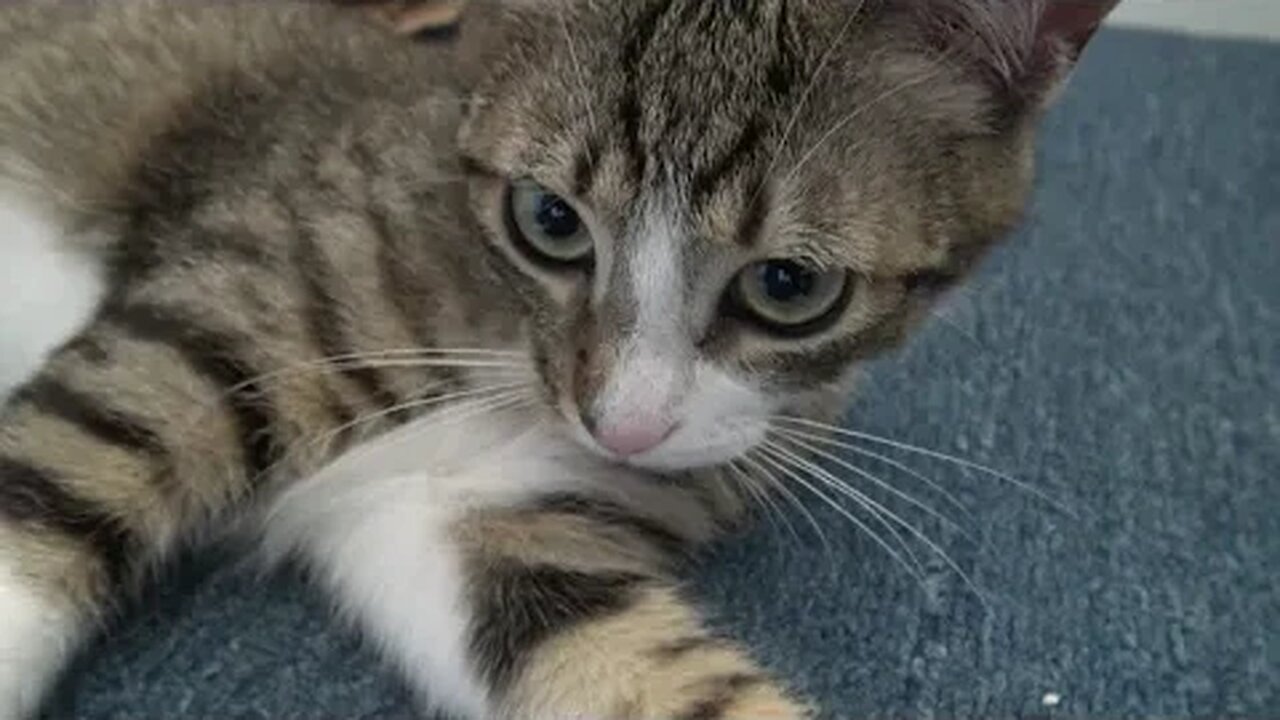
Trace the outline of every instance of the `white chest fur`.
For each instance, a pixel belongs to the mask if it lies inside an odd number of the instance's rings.
[[[101,301],[105,292],[102,264],[87,253],[72,247],[65,230],[55,218],[0,184],[0,398],[37,371],[49,353],[87,323]]]
[[[588,490],[603,477],[626,475],[626,471],[601,472],[601,463],[547,425],[534,423],[528,413],[520,411],[473,414],[450,420],[447,411],[348,454],[315,476],[291,487],[269,506],[263,526],[264,548],[270,560],[290,556],[302,559],[333,592],[343,613],[357,622],[435,708],[467,717],[489,717],[490,700],[468,661],[469,610],[462,558],[450,539],[450,527],[469,509],[518,502],[535,494],[567,490]]]

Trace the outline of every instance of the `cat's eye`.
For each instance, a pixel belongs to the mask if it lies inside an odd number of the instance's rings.
[[[508,226],[516,241],[537,259],[556,264],[571,265],[583,263],[592,257],[594,250],[594,240],[587,226],[579,214],[568,201],[534,182],[526,179],[511,183],[507,201]]]
[[[744,269],[735,279],[728,298],[737,315],[743,316],[768,330],[789,335],[803,334],[814,331],[843,309],[849,298],[850,277],[847,271],[818,269],[801,261],[786,259],[777,259],[755,263]]]

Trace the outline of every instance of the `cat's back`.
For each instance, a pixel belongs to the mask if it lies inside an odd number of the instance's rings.
[[[237,85],[253,84],[253,93],[270,92],[273,86],[356,84],[355,76],[377,77],[384,66],[404,73],[413,56],[354,14],[321,3],[236,0],[205,3],[162,0],[14,0],[0,4],[0,181],[32,190],[33,194],[83,207],[106,202],[125,183],[137,157],[161,132],[202,112],[210,92],[238,93]]]

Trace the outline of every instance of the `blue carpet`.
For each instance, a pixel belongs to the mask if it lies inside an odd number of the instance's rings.
[[[829,546],[804,527],[762,531],[722,548],[707,564],[697,585],[726,632],[745,639],[776,669],[840,717],[1280,716],[1280,55],[1280,46],[1204,41],[1132,31],[1102,33],[1045,131],[1042,182],[1028,226],[907,352],[877,368],[850,415],[852,426],[997,465],[1068,501],[1078,514],[1061,513],[1005,482],[928,460],[912,461],[974,507],[977,544],[925,523],[976,584],[989,593],[989,610],[939,559],[926,557],[922,584],[831,513],[817,513]],[[408,695],[353,636],[330,624],[324,604],[290,578],[263,583],[224,568],[184,575],[178,589],[155,589],[110,645],[92,652],[58,695],[55,714],[88,718],[198,717],[221,718],[412,717]],[[1061,695],[1057,708],[1043,704],[1047,692]]]

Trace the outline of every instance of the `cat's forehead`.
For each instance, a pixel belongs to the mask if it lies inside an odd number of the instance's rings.
[[[745,248],[755,252],[803,246],[857,268],[877,236],[914,236],[893,226],[901,220],[914,222],[909,211],[889,216],[885,208],[911,208],[918,200],[910,197],[929,170],[904,161],[929,156],[916,150],[935,144],[923,113],[940,109],[961,117],[939,102],[921,110],[921,96],[954,97],[957,106],[977,103],[936,70],[894,59],[892,32],[855,37],[860,2],[757,0],[639,0],[633,3],[564,2],[564,12],[539,10],[520,31],[521,45],[490,98],[498,108],[486,118],[481,140],[494,168],[509,175],[529,174],[563,194],[584,200],[617,230],[660,198],[679,210],[693,240]],[[933,92],[932,84],[950,85],[948,93]]]

